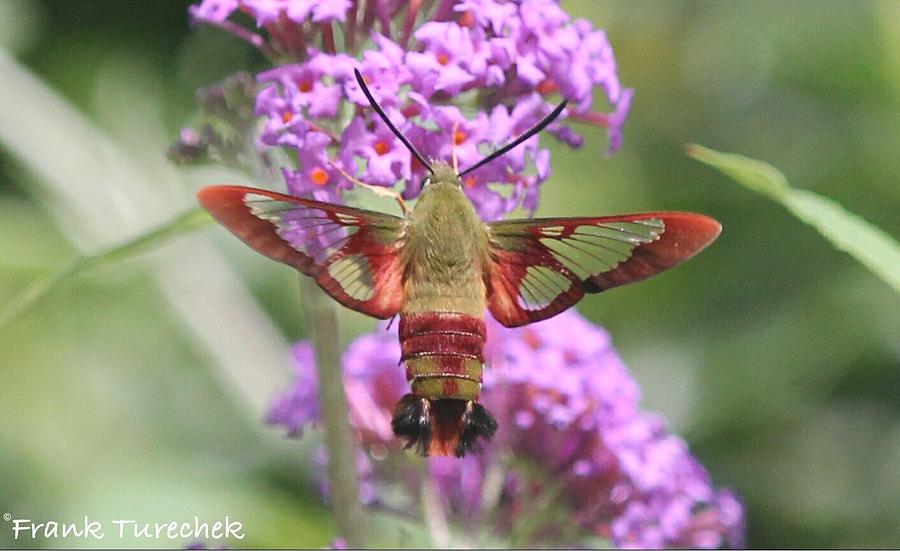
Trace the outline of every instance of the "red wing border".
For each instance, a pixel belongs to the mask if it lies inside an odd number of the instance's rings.
[[[699,214],[676,212],[655,212],[649,213],[593,218],[564,218],[504,221],[487,224],[491,242],[491,263],[485,277],[488,290],[488,307],[495,318],[504,325],[514,327],[548,318],[574,305],[583,295],[642,280],[682,263],[710,244],[721,233],[721,225],[713,219]]]
[[[403,303],[403,265],[401,251],[404,243],[405,223],[403,219],[382,213],[305,199],[260,189],[238,186],[214,186],[202,189],[198,194],[199,201],[218,221],[253,249],[275,260],[291,266],[314,279],[333,298],[349,308],[383,320],[398,313]]]

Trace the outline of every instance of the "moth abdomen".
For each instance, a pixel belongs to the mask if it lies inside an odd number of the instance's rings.
[[[403,398],[395,411],[393,426],[396,435],[406,439],[408,447],[415,447],[421,455],[462,455],[477,448],[476,438],[491,437],[497,425],[484,408],[477,403],[481,388],[483,365],[483,354],[486,332],[483,319],[459,312],[421,312],[416,314],[405,313],[400,315],[399,336],[402,354],[401,360],[405,365],[412,392]]]
[[[405,364],[407,377],[411,384],[413,394],[431,399],[446,399],[477,400],[480,393],[483,367],[483,351],[486,333],[484,321],[476,317],[456,312],[427,312],[414,314],[400,314],[399,336],[402,354],[401,361]]]

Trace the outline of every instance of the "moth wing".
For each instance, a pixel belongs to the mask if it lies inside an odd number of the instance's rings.
[[[314,279],[332,297],[346,307],[377,318],[386,319],[398,313],[403,303],[403,263],[401,253],[405,236],[405,221],[392,215],[300,198],[264,190],[238,186],[213,186],[202,189],[198,194],[199,201],[218,221],[253,249],[273,259],[291,266]]]
[[[712,242],[721,233],[721,225],[711,218],[699,214],[675,212],[650,213],[591,218],[565,218],[501,221],[487,224],[491,246],[489,266],[485,273],[485,281],[488,291],[488,307],[494,317],[505,326],[514,327],[546,319],[574,305],[587,293],[594,293],[625,284],[642,280],[684,262]]]

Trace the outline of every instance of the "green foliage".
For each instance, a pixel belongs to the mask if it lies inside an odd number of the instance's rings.
[[[38,305],[41,300],[59,286],[90,270],[98,269],[161,247],[169,241],[192,232],[212,222],[210,215],[199,206],[182,214],[163,226],[141,235],[127,242],[103,252],[82,256],[73,260],[66,268],[31,283],[18,295],[0,308],[0,332],[19,317]]]
[[[743,185],[780,203],[802,221],[814,227],[836,247],[847,252],[900,293],[900,245],[887,234],[858,216],[845,210],[840,204],[809,191],[792,188],[782,173],[767,163],[735,154],[722,153],[697,145],[689,145],[686,150],[690,156],[717,169]]]

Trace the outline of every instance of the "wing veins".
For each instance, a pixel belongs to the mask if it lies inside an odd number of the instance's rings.
[[[587,268],[572,258],[561,252],[546,246],[542,244],[554,257],[558,256],[569,263],[573,264],[577,268],[583,271],[584,273],[591,274],[591,270]],[[563,264],[564,267],[571,272],[573,271]],[[556,261],[559,262],[559,258],[555,258]]]
[[[568,274],[553,267],[547,266],[572,281],[572,276],[580,280],[589,278],[599,273],[603,273],[612,269],[621,261],[612,264],[607,260],[597,256],[588,251],[574,245],[563,239],[553,239],[557,243],[564,244],[602,263],[607,268],[600,272],[590,269],[563,252],[540,243],[534,243],[533,238],[521,237],[517,233],[516,237],[526,245],[521,249],[531,252],[542,252],[546,249],[557,262],[564,261],[561,266]],[[536,266],[531,261],[519,261],[507,260],[503,263],[521,266]],[[583,277],[575,273],[568,265],[572,265],[586,275]],[[600,247],[614,253],[621,254],[614,250]],[[568,291],[568,288],[562,290]]]
[[[326,226],[335,226],[346,229],[346,227],[335,224],[329,221],[304,224],[303,223],[312,219],[288,220],[281,219],[282,225],[281,227],[290,227],[290,229],[309,229]]]
[[[534,310],[537,306],[537,302],[534,297],[534,293],[529,287],[526,283],[524,277],[519,283],[520,288],[520,292],[518,294],[522,301],[525,305],[526,309],[530,311]],[[524,290],[527,294],[523,293]]]
[[[548,299],[551,301],[557,297],[561,293],[554,290],[552,286],[536,277],[528,277],[529,275],[526,271],[526,277],[522,278],[520,283],[523,284],[527,281],[529,284],[533,295],[537,298],[542,298],[537,295],[541,295],[544,299]]]
[[[636,237],[646,239],[647,236],[624,228],[611,226],[607,224],[602,223],[600,224],[581,224],[581,226],[601,228],[609,231],[632,235]],[[638,221],[625,221],[623,222],[614,222],[617,223],[638,223]],[[646,227],[655,228],[658,226],[646,224]],[[577,231],[572,233],[577,235]],[[603,236],[594,236],[598,238]],[[658,229],[664,229],[663,227]]]
[[[334,210],[336,211],[328,211],[313,207],[300,206],[299,208],[292,208],[289,204],[286,208],[271,211],[274,212],[294,212],[309,211],[313,214],[317,214],[322,216],[303,215],[303,219],[316,219],[327,220],[337,225],[345,227],[370,228],[387,229],[393,230],[398,228],[402,224],[403,220],[393,216],[382,213],[366,211],[361,211],[359,214]],[[352,221],[346,220],[341,220],[341,216],[354,219]]]
[[[358,263],[353,261],[349,261],[339,268],[338,271],[333,274],[328,272],[332,279],[341,283],[346,278],[352,276],[355,278],[360,272],[367,270],[367,266],[363,266]],[[347,272],[347,267],[353,268],[353,270]],[[346,259],[350,257],[342,257]],[[336,262],[332,264],[338,263]]]
[[[303,215],[303,217],[308,219],[315,218],[326,219],[331,220],[327,213],[323,216],[324,211],[314,208],[296,205],[292,203],[288,203],[285,205],[274,205],[272,201],[265,201],[261,200],[256,202],[246,201],[245,204],[257,217],[259,213],[270,214],[278,214],[287,212],[304,213],[312,213],[320,216]],[[251,203],[258,203],[258,206],[250,206]],[[265,208],[260,207],[265,204]]]
[[[549,297],[545,294],[539,293],[542,287],[538,287],[538,282],[530,280],[526,277],[518,283],[521,287],[529,292],[533,300],[530,300],[520,293],[520,295],[525,301],[530,303],[535,308],[528,308],[531,310],[539,310],[545,308],[554,302],[561,293],[555,293]]]
[[[569,242],[573,240],[562,240],[557,242],[563,243],[572,248],[584,254],[593,258],[604,265],[609,267],[603,272],[608,271],[616,266],[621,261],[611,264],[605,259],[599,257],[588,251],[581,248],[577,246],[571,242]],[[584,270],[587,272],[591,272],[591,270]],[[552,248],[550,252],[553,252]],[[625,258],[628,259],[627,255]]]
[[[317,225],[311,226],[307,228],[302,227],[298,229],[312,229],[332,225],[333,227],[325,229],[326,230],[311,232],[316,236],[321,237],[333,232],[340,230],[346,230],[348,227],[338,225],[326,224]],[[344,237],[351,237],[356,234],[353,233]]]
[[[567,277],[566,280],[570,285],[564,287],[562,281],[554,279],[548,274],[543,271],[545,270],[537,269],[533,273],[539,274],[548,288],[557,287],[556,292],[560,294],[568,291],[573,281]],[[555,269],[553,271],[565,277],[565,275]],[[553,268],[545,267],[549,271]]]
[[[311,232],[311,235],[306,238],[311,239],[324,237],[337,230],[346,229],[342,226],[335,226],[335,227],[319,232]],[[310,245],[320,246],[324,248],[338,248],[339,250],[338,244],[351,238],[355,235],[356,233],[342,237],[333,243],[329,243],[324,245],[320,243],[310,243]],[[280,227],[277,228],[284,232],[297,231],[302,231],[307,228],[303,228],[293,229],[289,228]],[[280,236],[293,246],[292,242],[284,236],[279,233]]]
[[[624,242],[629,243],[633,243],[636,241],[640,243],[646,243],[651,242],[654,240],[640,234],[621,230],[622,236],[625,239],[619,239],[618,236],[608,236],[579,232],[574,232],[569,235],[572,236],[581,236],[607,240],[620,243]],[[599,226],[592,226],[594,227],[604,229],[608,231],[620,231],[619,229],[607,228]],[[627,237],[623,234],[629,234],[635,238]],[[572,238],[567,236],[558,239],[565,239]]]
[[[522,228],[532,228],[542,229],[548,227],[561,226],[565,227],[567,223],[571,223],[572,219],[564,219],[559,221],[555,221],[536,224],[527,220],[503,222],[498,226],[491,226],[491,233],[498,236],[515,237],[520,236]],[[602,228],[609,231],[632,235],[639,238],[647,239],[647,236],[621,227],[610,226],[610,224],[636,224],[664,231],[665,227],[650,222],[657,219],[639,219],[637,220],[627,220],[591,223],[588,222],[576,223],[576,226],[580,226]],[[556,237],[541,235],[540,238],[563,239],[563,237]],[[580,234],[596,237],[602,237],[591,234]],[[571,235],[579,234],[579,232],[573,232]],[[654,237],[658,240],[658,234]],[[606,239],[614,239],[610,237]]]
[[[328,244],[323,247],[323,252],[325,252],[327,256],[331,256],[339,251],[347,244],[346,242],[353,238],[356,234],[342,237],[333,243]],[[324,233],[320,234],[316,234],[320,237],[326,234]],[[330,253],[326,249],[334,249]]]
[[[337,211],[337,213],[346,216],[356,218],[355,222],[349,223],[345,221],[336,220],[329,216],[327,211],[314,207],[291,203],[286,201],[266,200],[255,200],[251,201],[245,201],[246,205],[252,204],[269,205],[269,208],[263,209],[258,209],[253,214],[259,217],[263,214],[274,214],[288,212],[302,213],[303,212],[311,213],[307,215],[302,215],[302,219],[307,220],[317,219],[326,221],[344,227],[360,227],[378,226],[378,224],[369,223],[373,220],[368,220],[359,215]],[[364,215],[371,219],[376,214],[380,215],[380,213],[367,213]],[[275,203],[285,203],[285,206],[271,206]],[[313,214],[320,215],[324,213],[324,216],[314,216]]]
[[[595,243],[593,241],[570,237],[559,241],[574,247],[568,241],[576,242],[595,247],[605,250],[618,255],[622,255],[623,253],[600,243]],[[637,245],[630,248],[626,255],[626,259],[631,256],[631,252]],[[610,239],[611,242],[622,243],[624,242]],[[601,237],[600,239],[605,239]]]

